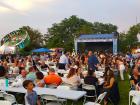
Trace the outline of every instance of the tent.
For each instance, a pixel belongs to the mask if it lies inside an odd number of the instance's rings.
[[[15,47],[11,46],[7,46],[3,45],[0,47],[0,54],[10,54],[8,53],[13,54],[14,54],[15,50]]]
[[[46,48],[40,48],[38,49],[32,50],[32,52],[41,52],[39,53],[44,52],[53,52],[53,51]]]

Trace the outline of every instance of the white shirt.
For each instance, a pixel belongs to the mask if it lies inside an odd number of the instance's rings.
[[[22,86],[22,84],[25,79],[26,78],[24,78],[20,75],[18,76],[17,76],[15,80],[11,85],[13,87],[18,87]]]
[[[68,64],[68,58],[66,57],[67,56],[63,54],[60,58],[59,61],[59,63],[66,64]]]
[[[11,66],[10,68],[10,72],[11,70],[13,74],[19,74],[19,68],[17,67],[13,67]]]
[[[81,84],[81,80],[79,76],[75,75],[71,76],[73,77],[67,78],[66,79],[64,82],[72,85],[72,86],[76,86],[76,87]]]
[[[45,56],[44,55],[40,55],[40,59],[41,61],[45,61]]]

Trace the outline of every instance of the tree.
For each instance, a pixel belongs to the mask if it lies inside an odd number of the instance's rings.
[[[94,32],[94,33],[105,34],[110,34],[114,32],[117,32],[117,26],[110,24],[104,24],[99,22],[95,22],[93,25],[94,29],[93,28]]]
[[[49,35],[50,37],[47,43],[47,47],[51,48],[54,47],[62,47],[69,51],[73,51],[72,50],[74,47],[74,38],[75,38],[81,35],[82,34],[91,34],[106,33],[110,33],[115,32],[117,31],[117,27],[111,24],[105,24],[97,22],[94,23],[94,24],[83,19],[79,18],[76,16],[72,16],[68,18],[66,18],[59,23],[57,23],[53,24],[51,28],[48,29],[48,33],[46,34],[47,38]]]
[[[24,26],[19,29],[23,30],[26,30],[28,33],[30,37],[30,44],[22,50],[26,51],[31,51],[31,50],[42,46],[43,42],[42,39],[42,35],[39,31],[32,28],[28,26]]]
[[[135,25],[132,26],[132,28],[131,26],[129,30],[126,34],[122,33],[124,34],[120,34],[120,41],[118,42],[120,42],[119,46],[121,51],[124,52],[130,51],[132,48],[137,47],[137,46],[139,43],[138,44],[137,34],[140,33],[140,23]]]

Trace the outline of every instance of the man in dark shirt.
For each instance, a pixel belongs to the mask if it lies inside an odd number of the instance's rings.
[[[92,51],[89,51],[88,54],[89,58],[88,56],[88,70],[93,70],[93,71],[97,70],[97,65],[98,67],[99,62],[96,56],[94,55],[93,55]]]
[[[6,75],[6,71],[4,67],[2,65],[0,61],[0,77],[2,77]]]
[[[84,83],[90,85],[94,85],[95,86],[97,95],[99,94],[98,85],[97,86],[98,82],[98,79],[96,78],[93,70],[88,70],[88,74],[84,79]],[[94,96],[95,95],[95,91],[89,90],[88,89],[87,94],[90,96]]]
[[[90,71],[89,69],[88,74],[84,79],[84,83],[87,84],[96,86],[98,82],[98,80],[95,76],[94,72],[91,70]]]
[[[46,64],[45,63],[43,60],[41,64],[41,69],[45,70],[49,69],[49,66]]]

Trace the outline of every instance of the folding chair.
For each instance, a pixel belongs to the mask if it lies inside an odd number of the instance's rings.
[[[94,91],[95,93],[96,94],[92,96],[87,94],[84,96],[84,103],[85,103],[87,98],[92,98],[93,97],[94,99],[94,96],[96,100],[97,99],[97,95],[95,86],[93,85],[83,84],[82,89],[85,91]]]
[[[8,101],[0,100],[0,105],[11,105],[13,104]]]
[[[0,91],[0,98],[4,98],[3,94],[6,94],[6,92],[2,91]]]
[[[21,105],[23,104],[18,104],[14,95],[5,93],[4,92],[3,96],[5,100],[10,102],[14,105]]]
[[[139,99],[140,95],[140,93],[138,93],[138,91],[131,90],[129,93],[129,105],[133,105],[133,103],[137,105],[139,105],[140,103]],[[131,102],[131,98],[132,96],[132,100]]]
[[[103,92],[105,93],[100,94],[95,102],[88,102],[84,105],[102,105],[99,103],[101,103],[105,96],[106,96],[107,92]]]
[[[66,105],[67,101],[67,100],[59,98],[53,95],[48,95],[45,94],[40,96],[41,97],[41,101],[43,104],[44,105]],[[50,102],[47,101],[52,101]]]

